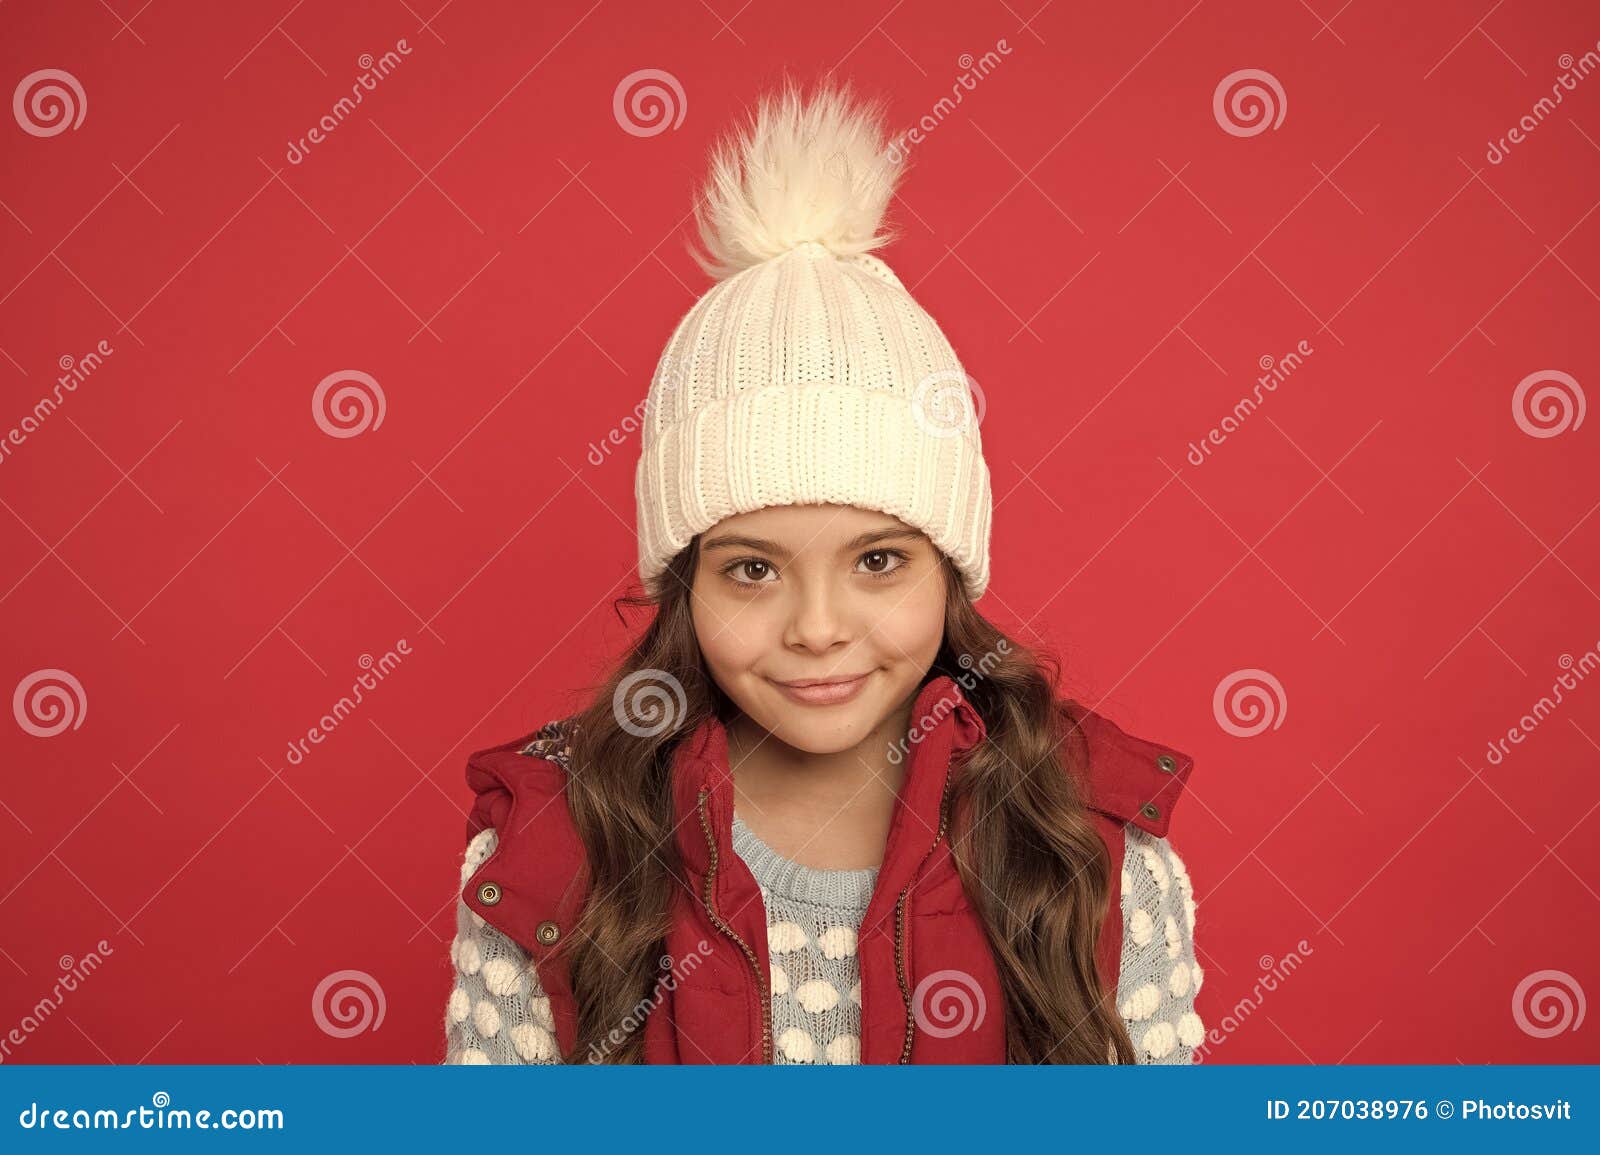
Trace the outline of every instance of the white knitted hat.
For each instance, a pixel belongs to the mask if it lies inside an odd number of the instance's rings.
[[[873,251],[893,238],[879,229],[899,175],[877,106],[854,104],[843,90],[824,88],[806,102],[789,86],[780,95],[764,97],[742,136],[717,146],[697,219],[709,255],[696,258],[717,281],[687,312],[664,349],[650,386],[635,484],[640,576],[649,582],[698,534],[733,514],[776,505],[837,503],[886,512],[923,531],[960,569],[971,598],[987,588],[991,493],[979,435],[983,399],[937,325]]]

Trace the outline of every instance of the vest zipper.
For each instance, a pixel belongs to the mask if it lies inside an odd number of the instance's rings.
[[[762,1063],[772,1064],[772,1029],[770,997],[765,980],[761,977],[759,960],[751,947],[716,911],[713,899],[714,886],[719,857],[715,840],[712,833],[707,812],[708,790],[701,789],[698,799],[698,810],[709,853],[709,868],[706,875],[703,900],[708,915],[717,929],[732,938],[741,949],[749,962],[758,989],[762,1018]]]
[[[904,949],[906,908],[909,892],[923,866],[943,840],[947,826],[946,806],[951,778],[948,762],[940,801],[939,822],[935,840],[924,855],[906,886],[900,893],[896,904],[895,927],[895,956],[897,977],[906,1009],[906,1029],[899,1064],[909,1064],[916,1027],[912,993],[907,975]]]

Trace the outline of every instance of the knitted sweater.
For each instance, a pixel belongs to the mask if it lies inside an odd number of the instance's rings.
[[[736,811],[732,845],[759,883],[767,914],[775,1063],[850,1064],[859,1062],[860,987],[855,938],[876,881],[877,869],[829,870],[810,868],[783,857],[755,836]],[[1206,1033],[1193,1005],[1204,975],[1195,957],[1193,935],[1197,907],[1189,874],[1167,840],[1157,837],[1126,823],[1126,848],[1121,877],[1122,950],[1116,1001],[1141,1063],[1187,1064]],[[560,1062],[550,1005],[525,951],[458,900],[457,933],[449,948],[455,978],[445,1011],[446,1063],[552,1064]],[[496,847],[496,831],[483,829],[467,846],[461,869],[462,885]]]

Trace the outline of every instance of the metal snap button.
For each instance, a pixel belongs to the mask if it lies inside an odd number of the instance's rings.
[[[485,905],[495,905],[501,900],[501,888],[496,882],[486,881],[479,886],[477,894],[479,901]]]
[[[1159,819],[1160,815],[1159,808],[1153,803],[1147,802],[1141,808],[1140,813],[1148,819],[1154,820]]]
[[[538,942],[546,946],[555,944],[560,936],[560,929],[556,921],[546,920],[539,923],[535,931],[535,936]]]
[[[1177,767],[1176,759],[1168,754],[1160,754],[1156,760],[1156,764],[1159,770],[1165,773],[1174,773]]]

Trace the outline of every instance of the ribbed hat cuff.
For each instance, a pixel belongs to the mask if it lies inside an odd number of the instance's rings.
[[[644,522],[638,527],[640,575],[648,582],[698,533],[737,513],[788,504],[846,504],[888,513],[923,531],[961,569],[969,595],[975,599],[986,589],[990,509],[990,481],[976,427],[946,428],[899,391],[828,382],[743,389],[709,403],[649,438],[636,472],[636,505]]]

